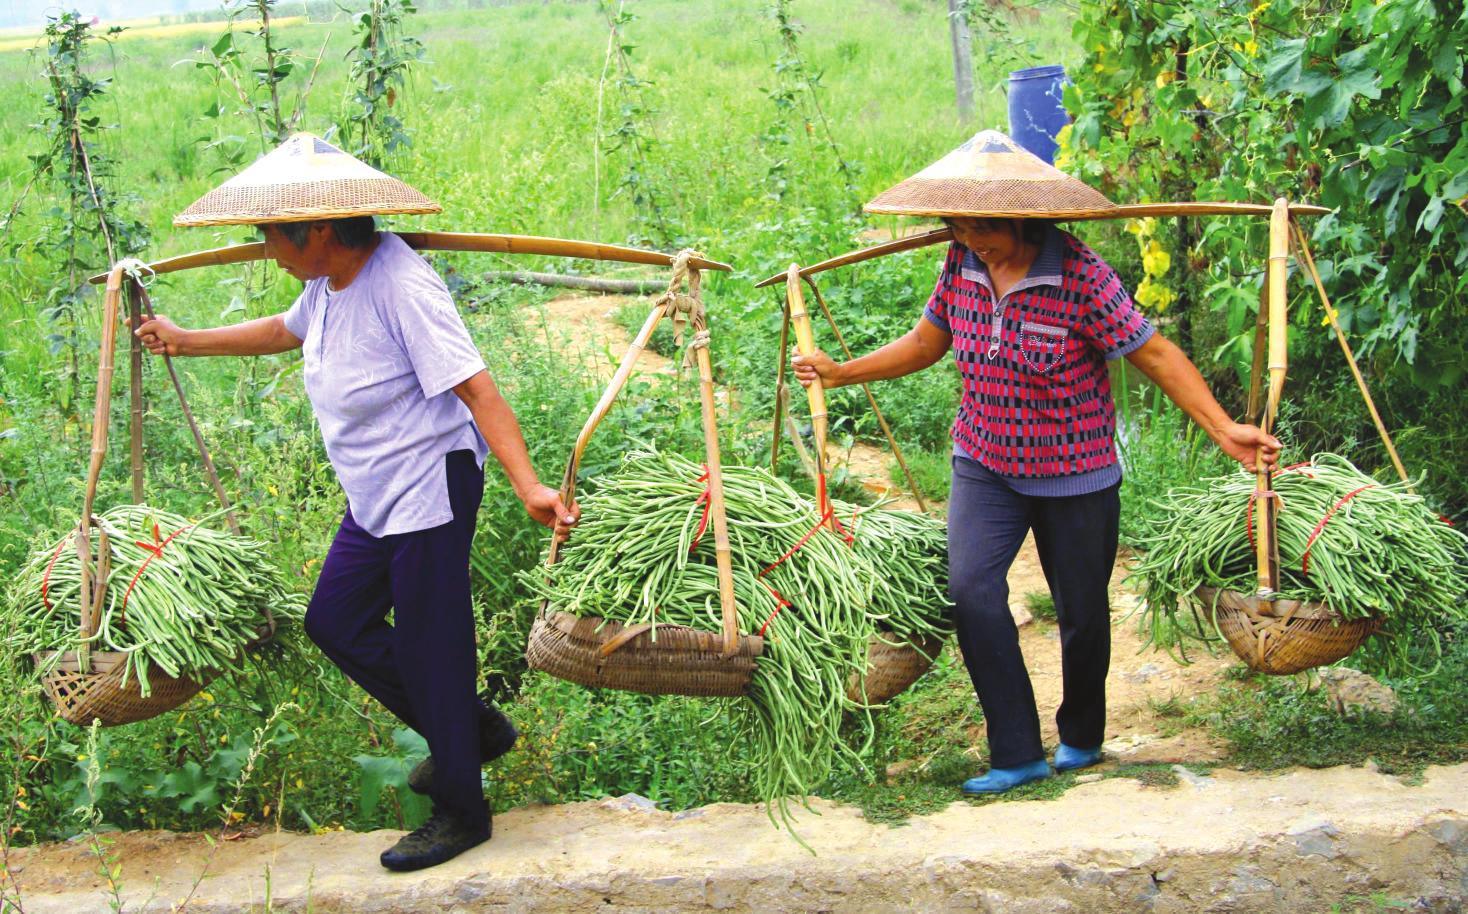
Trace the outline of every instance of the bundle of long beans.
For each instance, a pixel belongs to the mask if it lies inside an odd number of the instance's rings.
[[[1412,657],[1412,644],[1427,643],[1436,652],[1439,630],[1468,618],[1463,598],[1468,590],[1468,540],[1402,483],[1379,483],[1336,454],[1317,454],[1310,462],[1278,470],[1272,483],[1278,498],[1279,596],[1323,603],[1346,619],[1380,615],[1385,636],[1368,644],[1367,661],[1384,673],[1402,674],[1421,668]],[[1209,610],[1196,591],[1208,587],[1251,593],[1258,589],[1251,527],[1256,521],[1255,476],[1241,472],[1205,481],[1201,487],[1174,490],[1150,504],[1145,520],[1147,531],[1139,545],[1146,551],[1132,569],[1143,585],[1142,623],[1152,641],[1172,641],[1172,635],[1208,639],[1216,636]]]
[[[904,511],[881,510],[881,505],[861,508],[833,499],[836,516],[848,519],[856,554],[864,558],[878,571],[868,615],[880,635],[896,642],[912,644],[930,636],[947,637],[953,630],[949,613],[946,524],[927,515]]]
[[[100,515],[90,532],[94,556],[105,530],[111,568],[95,636],[83,640],[80,631],[81,561],[73,532],[37,552],[13,584],[7,604],[10,615],[8,647],[17,654],[87,648],[125,653],[124,682],[136,676],[142,696],[150,695],[149,671],[156,668],[171,676],[201,677],[213,673],[239,670],[244,647],[258,641],[273,619],[277,624],[304,618],[304,598],[290,590],[262,543],[196,524],[168,512],[144,506],[124,505]]]
[[[723,481],[741,631],[766,637],[742,708],[758,795],[779,802],[788,824],[787,796],[805,797],[828,775],[839,752],[857,757],[862,750],[843,741],[842,716],[854,707],[845,696],[848,678],[865,670],[867,643],[880,626],[899,638],[946,632],[946,562],[941,521],[884,515],[895,513],[837,508],[847,528],[855,528],[854,544],[825,528],[815,504],[763,469],[725,465]],[[705,484],[699,464],[671,454],[635,453],[582,501],[583,519],[555,565],[522,573],[524,582],[555,609],[630,624],[653,622],[719,631],[721,618],[713,537],[698,535],[706,520]]]

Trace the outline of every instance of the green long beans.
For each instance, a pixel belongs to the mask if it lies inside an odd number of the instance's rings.
[[[7,650],[19,655],[42,651],[87,648],[125,653],[124,682],[136,677],[142,696],[150,695],[149,672],[156,669],[174,677],[239,671],[243,648],[257,640],[272,618],[279,625],[304,617],[304,598],[290,590],[283,576],[273,567],[263,543],[196,525],[177,515],[144,506],[124,505],[102,514],[90,529],[91,551],[95,556],[105,530],[111,568],[96,634],[84,639],[80,630],[81,563],[75,531],[37,551],[12,585],[6,605],[12,616]]]
[[[900,642],[949,633],[945,528],[943,522],[920,515],[835,505],[837,515],[854,538],[852,543],[822,527],[817,506],[763,469],[726,465],[723,481],[741,631],[766,636],[745,700],[736,703],[747,751],[755,760],[755,789],[765,800],[774,800],[788,825],[787,797],[809,795],[830,773],[839,756],[857,759],[865,747],[851,744],[841,725],[847,711],[868,712],[845,696],[849,679],[865,672],[868,644],[875,634]],[[555,565],[522,572],[521,580],[555,609],[626,623],[676,624],[717,631],[722,627],[712,527],[699,537],[705,510],[702,467],[675,454],[632,453],[582,501],[583,519]]]
[[[1384,633],[1364,646],[1363,661],[1388,676],[1422,672],[1416,649],[1425,643],[1430,657],[1439,652],[1438,631],[1468,617],[1463,599],[1468,588],[1468,538],[1444,521],[1402,483],[1384,484],[1361,472],[1342,456],[1321,453],[1307,463],[1276,472],[1273,488],[1278,494],[1279,596],[1323,603],[1347,619],[1381,615]],[[1148,638],[1155,643],[1216,638],[1209,611],[1197,594],[1199,586],[1251,593],[1258,587],[1250,525],[1255,476],[1240,472],[1150,501],[1140,546],[1146,551],[1132,569],[1145,590],[1139,618]]]

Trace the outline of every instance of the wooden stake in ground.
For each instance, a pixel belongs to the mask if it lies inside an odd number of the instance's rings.
[[[948,14],[955,80],[957,113],[961,124],[968,126],[974,119],[974,86],[972,52],[972,41],[964,0],[948,0]]]

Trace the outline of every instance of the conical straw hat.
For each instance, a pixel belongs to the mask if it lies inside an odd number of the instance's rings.
[[[195,226],[307,221],[369,215],[438,213],[443,208],[403,182],[377,170],[314,135],[299,132],[235,176],[199,199],[173,219],[176,226]]]
[[[1113,212],[1118,208],[1095,189],[1049,165],[1000,132],[985,129],[940,160],[874,198],[864,209],[871,213],[938,217],[1077,218]]]

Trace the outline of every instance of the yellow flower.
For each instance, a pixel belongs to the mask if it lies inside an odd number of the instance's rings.
[[[1151,276],[1161,276],[1167,273],[1170,268],[1170,256],[1160,243],[1155,240],[1149,240],[1143,252],[1143,265],[1145,273]]]
[[[1149,276],[1138,286],[1135,297],[1138,303],[1152,310],[1159,312],[1165,311],[1170,304],[1175,300],[1176,294],[1170,289],[1156,282]]]
[[[1339,311],[1333,307],[1329,307],[1321,323],[1322,327],[1331,325],[1339,316]]]
[[[1244,43],[1243,50],[1249,57],[1254,58],[1258,57],[1259,51],[1259,47],[1257,41],[1252,38]]]
[[[278,496],[279,494],[277,487],[272,484],[267,486],[267,491],[273,496]]]

